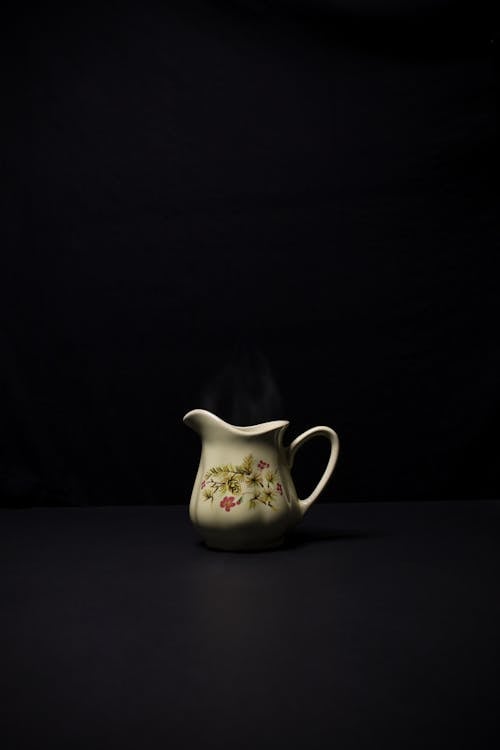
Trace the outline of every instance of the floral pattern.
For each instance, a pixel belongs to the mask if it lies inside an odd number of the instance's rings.
[[[276,511],[276,503],[283,494],[283,487],[278,480],[279,476],[276,468],[270,468],[270,464],[262,459],[255,463],[254,457],[250,454],[245,457],[239,465],[227,464],[212,467],[204,474],[201,485],[201,496],[204,501],[210,501],[212,505],[214,500],[219,500],[219,506],[227,512],[236,507],[245,503],[250,510],[261,504]]]
[[[235,498],[232,496],[225,496],[222,501],[221,499],[220,506],[222,507],[228,512],[236,505]]]

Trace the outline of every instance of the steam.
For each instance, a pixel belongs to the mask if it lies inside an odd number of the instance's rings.
[[[245,345],[244,349],[235,349],[227,363],[223,365],[207,383],[201,394],[201,406],[230,423],[237,425],[249,425],[276,419],[283,419],[283,401],[268,361],[262,352]]]

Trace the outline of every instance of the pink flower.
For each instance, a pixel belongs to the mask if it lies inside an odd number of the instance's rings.
[[[231,508],[235,506],[236,504],[234,496],[226,496],[220,501],[220,506],[224,508],[227,512],[229,512]]]
[[[205,479],[201,484],[201,488],[203,489],[204,487],[205,489],[206,483]]]
[[[265,460],[260,460],[258,464],[258,468],[262,470],[263,469],[269,467],[269,463],[264,461]]]
[[[280,495],[284,494],[283,493],[283,489],[281,484],[279,483],[277,483],[276,488]]]

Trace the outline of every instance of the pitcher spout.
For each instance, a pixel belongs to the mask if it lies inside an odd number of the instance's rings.
[[[204,409],[194,409],[185,414],[183,418],[183,422],[201,436],[204,435],[209,427],[220,426],[223,421],[215,415]]]

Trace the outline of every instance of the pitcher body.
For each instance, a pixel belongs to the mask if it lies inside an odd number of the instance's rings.
[[[284,433],[288,425],[288,421],[274,421],[248,427],[240,427],[228,424],[205,410],[194,410],[184,417],[185,422],[199,433],[203,441],[199,466],[191,497],[189,510],[191,521],[209,547],[228,550],[243,550],[262,549],[277,546],[283,542],[285,533],[299,521],[310,503],[298,499],[290,471],[295,451],[305,438],[298,439],[288,447],[283,444]],[[339,441],[335,445],[335,456],[329,474],[333,471]],[[313,428],[313,430],[330,430],[330,428]]]

